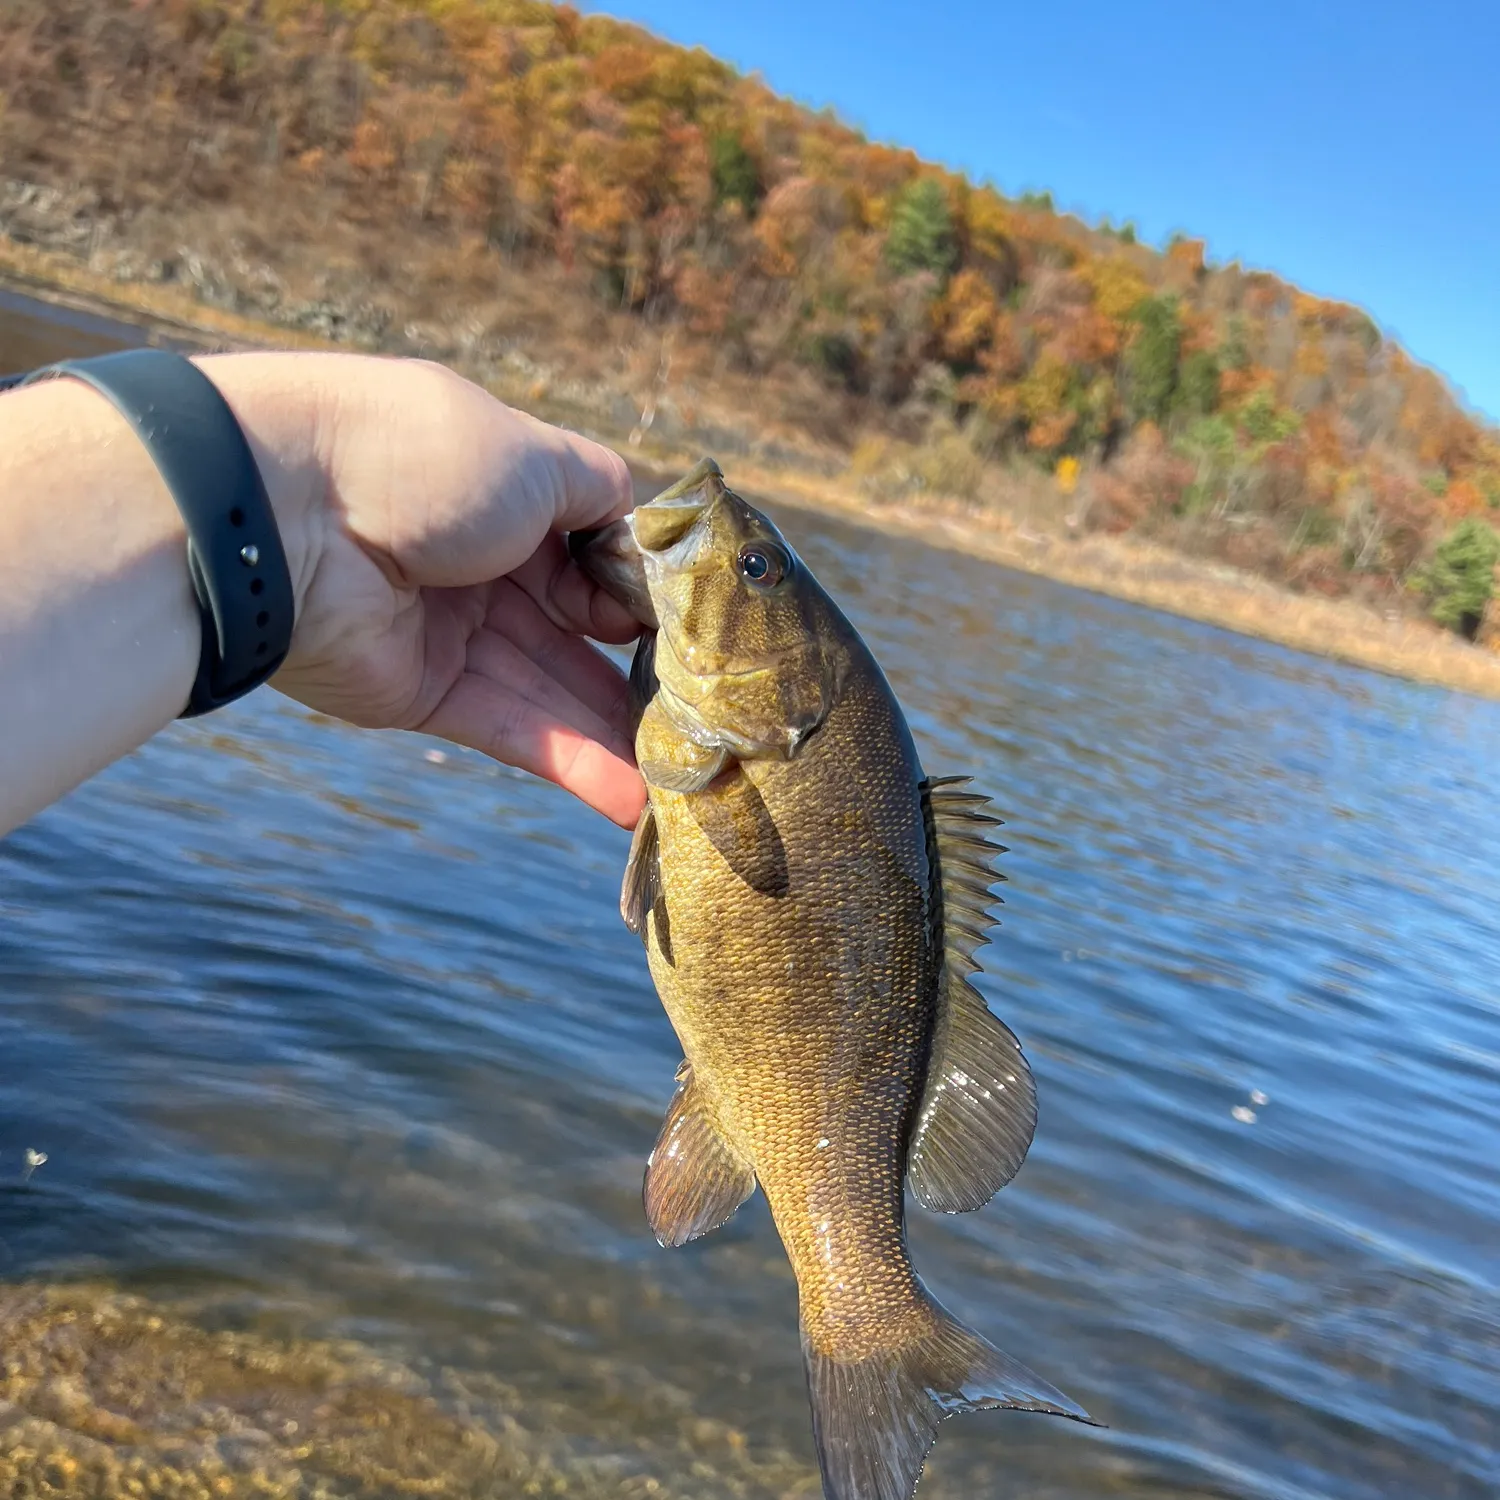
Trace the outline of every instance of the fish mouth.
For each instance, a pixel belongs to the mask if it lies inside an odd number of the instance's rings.
[[[691,559],[678,554],[680,549],[709,508],[725,491],[722,472],[714,459],[705,457],[680,480],[644,505],[637,507],[626,519],[649,570],[654,562],[664,562],[670,567],[684,567]]]
[[[640,624],[659,631],[661,625],[650,591],[650,580],[668,572],[690,567],[699,549],[693,534],[697,523],[725,488],[721,470],[713,458],[704,458],[682,479],[622,519],[604,527],[570,532],[568,539],[569,553],[583,573],[623,605]]]

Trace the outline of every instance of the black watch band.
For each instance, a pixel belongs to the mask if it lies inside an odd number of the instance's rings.
[[[55,364],[27,374],[21,384],[62,376],[81,380],[110,400],[136,431],[162,476],[186,523],[188,565],[202,620],[202,646],[198,673],[182,718],[196,717],[231,703],[265,682],[285,660],[293,632],[295,603],[290,575],[276,520],[251,449],[230,407],[211,380],[186,358],[161,349],[137,349]]]

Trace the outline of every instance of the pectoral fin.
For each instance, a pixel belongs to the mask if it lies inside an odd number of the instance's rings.
[[[637,762],[645,781],[653,788],[687,794],[701,791],[723,771],[730,759],[728,750],[722,746],[701,743],[686,734],[671,720],[657,695],[644,709],[636,735]]]
[[[654,809],[649,801],[638,822],[632,840],[622,886],[620,909],[624,922],[631,932],[644,936],[647,918],[659,899],[661,891],[660,852]]]
[[[991,926],[989,886],[999,878],[990,866],[990,859],[1003,849],[984,834],[1000,820],[984,811],[988,798],[958,790],[964,778],[934,779],[924,787],[924,807],[935,880],[939,880],[944,923],[945,971],[924,1092],[908,1153],[908,1181],[919,1203],[937,1212],[964,1212],[979,1208],[1015,1175],[1028,1152],[1036,1122],[1035,1085],[1016,1036],[993,1014],[965,976],[979,967],[972,956]]]
[[[687,794],[701,792],[722,772],[729,762],[729,752],[721,747],[704,747],[684,741],[671,760],[638,755],[639,770],[648,785],[663,790]]]
[[[756,1176],[747,1160],[729,1143],[705,1109],[689,1063],[684,1061],[677,1073],[679,1083],[647,1167],[643,1195],[646,1214],[660,1245],[678,1247],[721,1226],[756,1189]]]

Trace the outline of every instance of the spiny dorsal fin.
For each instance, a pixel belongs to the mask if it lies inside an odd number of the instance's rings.
[[[980,968],[972,956],[994,924],[988,913],[991,906],[1004,903],[989,888],[1005,878],[992,869],[992,859],[1007,849],[988,837],[988,830],[1003,821],[986,810],[991,802],[982,794],[960,790],[970,781],[966,776],[927,779],[921,789],[930,860],[941,900],[933,905],[945,924],[940,936],[950,971],[964,976]]]
[[[680,1246],[723,1225],[756,1188],[756,1176],[747,1160],[728,1142],[705,1109],[689,1063],[684,1060],[677,1072],[679,1084],[648,1162],[643,1195],[647,1217],[659,1243],[665,1247]]]
[[[926,1082],[908,1153],[908,1180],[919,1203],[938,1212],[963,1212],[979,1208],[1016,1174],[1029,1149],[1036,1122],[1035,1086],[1017,1038],[991,1011],[965,977],[979,967],[973,956],[991,928],[989,886],[999,878],[988,861],[1004,847],[987,840],[984,831],[1002,821],[984,810],[990,804],[983,795],[959,790],[968,778],[934,778],[923,786],[929,846],[943,919],[944,968]]]

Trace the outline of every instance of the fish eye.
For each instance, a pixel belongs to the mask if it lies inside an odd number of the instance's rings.
[[[738,567],[741,574],[746,580],[761,589],[769,589],[779,583],[790,569],[790,560],[781,548],[769,543],[757,543],[744,546],[738,554]]]

